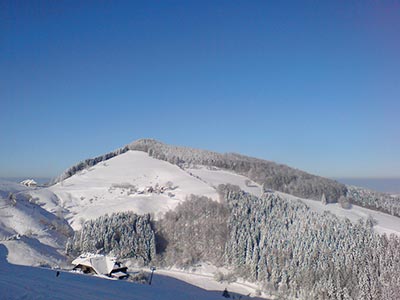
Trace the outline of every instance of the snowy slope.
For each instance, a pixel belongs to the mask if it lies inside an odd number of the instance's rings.
[[[262,195],[262,187],[244,176],[225,170],[207,166],[191,166],[184,170],[165,161],[152,158],[145,152],[128,150],[128,151],[80,172],[65,180],[47,189],[34,191],[34,196],[46,203],[44,207],[54,212],[62,208],[73,229],[79,229],[81,221],[98,217],[106,213],[131,210],[139,214],[146,213],[153,213],[156,218],[158,214],[173,208],[191,194],[204,195],[217,200],[218,196],[215,189],[218,185],[228,183],[236,185],[245,191],[257,196]],[[355,222],[362,218],[371,217],[376,220],[375,230],[380,233],[394,234],[400,234],[400,218],[383,213],[353,205],[351,209],[342,209],[339,204],[332,204],[324,205],[318,201],[298,198],[284,193],[278,193],[286,199],[303,201],[312,209],[318,212],[329,211],[338,216]],[[150,186],[165,186],[168,181],[172,182],[176,189],[162,193],[153,193],[143,194],[130,192],[132,187],[142,190]],[[168,192],[173,193],[172,197],[168,196]]]
[[[332,203],[325,205],[318,201],[306,199],[299,198],[294,196],[282,193],[276,192],[286,199],[295,200],[299,200],[303,202],[309,206],[313,210],[322,214],[324,211],[328,211],[337,216],[341,218],[348,218],[351,222],[356,222],[360,219],[366,219],[372,217],[376,222],[374,228],[378,233],[382,234],[386,233],[388,235],[393,234],[400,235],[400,218],[387,214],[377,211],[368,209],[358,206],[354,205],[349,209],[345,209],[341,207],[339,203]]]
[[[17,264],[32,265],[48,264],[57,265],[62,264],[65,260],[62,254],[63,248],[68,235],[72,234],[72,230],[65,220],[59,218],[55,215],[42,208],[29,194],[29,193],[35,190],[15,183],[4,181],[0,181],[0,242],[4,244],[10,252],[9,261]]]
[[[36,199],[31,198],[29,195],[30,189],[22,188],[18,190],[14,184],[7,185],[7,183],[2,182],[0,194],[0,227],[3,234],[0,238],[4,239],[12,235],[18,234],[21,235],[30,235],[38,237],[42,241],[49,245],[53,246],[57,245],[56,241],[63,238],[55,228],[61,227],[68,224],[65,221],[60,219],[56,216],[46,210],[36,203]],[[12,199],[8,196],[3,198],[3,196],[10,193],[10,191],[14,191]]]
[[[323,213],[324,211],[328,211],[342,218],[347,218],[352,221],[355,222],[361,219],[365,219],[371,216],[376,222],[374,228],[377,232],[382,234],[385,233],[389,235],[392,233],[400,235],[400,218],[380,212],[353,205],[351,209],[344,209],[337,203],[335,203],[324,205],[319,201],[305,199],[279,192],[275,192],[283,198],[294,201],[299,200],[303,202],[316,212]],[[197,166],[199,167],[187,169],[187,171],[193,174],[213,186],[217,186],[222,183],[229,183],[237,185],[243,190],[259,197],[261,193],[261,186],[251,181],[246,177],[227,171],[216,168],[211,168],[203,166]],[[246,185],[246,181],[251,183]]]
[[[37,238],[23,236],[19,238],[21,239],[1,241],[0,245],[3,244],[7,248],[9,253],[7,258],[8,262],[18,265],[35,266],[49,266],[53,267],[57,266],[62,267],[70,267],[64,255],[62,255],[62,249],[53,247],[40,242]]]
[[[82,221],[100,216],[107,213],[131,210],[139,214],[146,213],[153,213],[156,218],[163,212],[173,208],[190,194],[203,195],[218,200],[218,196],[215,189],[218,185],[228,183],[237,185],[245,191],[257,196],[262,195],[262,187],[248,178],[233,172],[214,167],[190,164],[183,164],[189,166],[184,170],[173,164],[149,156],[146,151],[155,144],[153,151],[159,150],[169,157],[179,157],[194,156],[193,160],[203,160],[208,157],[211,161],[220,158],[221,154],[206,151],[166,145],[152,140],[136,141],[122,150],[113,153],[114,157],[101,161],[89,168],[81,170],[65,180],[47,189],[38,192],[35,196],[45,203],[45,208],[53,212],[61,209],[73,228],[78,230]],[[290,199],[299,199],[307,204],[314,210],[320,212],[327,210],[341,217],[346,217],[353,221],[371,216],[377,221],[375,228],[379,233],[400,233],[400,218],[353,205],[352,209],[346,210],[335,204],[323,205],[317,201],[297,198],[280,192],[281,196]],[[161,193],[144,193],[132,192],[132,190],[144,191],[147,187],[165,186],[169,180],[178,188]],[[139,151],[128,149],[138,149]]]
[[[139,151],[128,151],[106,161],[84,170],[47,189],[48,194],[54,193],[58,200],[46,201],[45,196],[42,201],[46,202],[44,207],[50,210],[55,210],[58,204],[66,211],[65,215],[74,229],[80,229],[81,221],[96,218],[107,213],[125,211],[133,211],[138,214],[153,213],[156,218],[158,214],[174,208],[178,203],[185,200],[189,194],[203,195],[218,200],[218,196],[214,188],[202,181],[190,175],[180,168],[167,162],[149,157],[147,153]],[[152,192],[145,192],[150,188],[155,190]],[[165,192],[160,192],[160,188],[166,188]],[[166,187],[172,185],[171,189]]]
[[[244,176],[240,175],[224,170],[213,167],[203,166],[199,166],[197,167],[186,168],[186,171],[195,176],[206,182],[210,185],[216,188],[221,184],[230,184],[239,186],[243,191],[250,193],[258,197],[262,195],[262,187],[248,178]]]
[[[158,299],[171,300],[223,299],[221,290],[217,291],[208,291],[169,277],[155,275],[151,286],[123,281],[112,280],[66,272],[61,272],[60,276],[56,277],[56,271],[47,269],[43,269],[9,264],[6,260],[8,253],[7,249],[0,243],[0,298],[7,300],[25,299],[36,300],[58,300],[81,299],[89,300],[92,299],[100,300],[104,299],[117,299],[154,300]],[[251,299],[243,295],[241,299]],[[238,298],[240,295],[234,295]]]
[[[259,286],[255,283],[251,283],[247,281],[242,281],[241,279],[237,279],[236,281],[229,283],[225,281],[219,282],[215,280],[215,272],[221,272],[222,270],[210,265],[206,265],[205,269],[203,266],[197,267],[193,270],[184,270],[175,268],[163,269],[157,269],[157,274],[159,274],[175,278],[209,291],[215,290],[219,290],[223,291],[225,288],[229,291],[239,294],[246,295],[253,297],[257,294],[257,290],[259,290]],[[267,298],[271,295],[265,295],[265,293],[258,297]],[[226,275],[230,272],[227,269],[223,270]]]
[[[31,188],[24,186],[18,183],[0,179],[0,198],[6,199],[9,197],[10,193],[17,193],[25,191],[32,190]]]

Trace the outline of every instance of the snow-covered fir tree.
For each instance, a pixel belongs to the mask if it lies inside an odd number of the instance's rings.
[[[288,296],[312,299],[398,299],[400,288],[400,239],[396,236],[381,236],[374,232],[370,224],[364,221],[354,224],[347,220],[341,220],[327,212],[322,215],[311,211],[304,203],[284,200],[273,194],[269,194],[260,199],[245,193],[233,191],[226,194],[231,213],[228,224],[230,236],[226,246],[226,259],[229,264],[236,267],[240,276],[263,283],[266,288],[272,288],[278,291],[285,291]]]
[[[67,254],[76,255],[85,252],[101,252],[106,254],[110,253],[121,258],[133,257],[139,259],[145,263],[147,263],[154,259],[156,251],[155,240],[155,235],[149,214],[139,216],[131,212],[123,212],[102,216],[94,220],[90,220],[84,223],[82,229],[76,232],[72,240],[67,243]]]

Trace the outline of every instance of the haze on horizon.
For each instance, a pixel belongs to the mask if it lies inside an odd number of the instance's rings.
[[[30,2],[2,1],[0,5],[0,141],[0,177],[52,177],[81,160],[106,153],[139,138],[154,138],[166,143],[223,152],[234,152],[274,161],[326,177],[400,177],[400,38],[400,4],[393,1],[335,1],[316,3],[312,1],[283,1],[277,2],[251,1],[223,1],[103,2],[91,3],[55,1]]]

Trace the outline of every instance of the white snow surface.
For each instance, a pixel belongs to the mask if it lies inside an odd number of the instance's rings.
[[[29,193],[35,190],[15,183],[4,181],[0,181],[0,242],[6,246],[9,252],[8,259],[12,263],[24,265],[60,265],[65,261],[65,257],[61,254],[66,240],[65,232],[68,232],[68,225],[53,214],[44,209],[34,201],[29,201]],[[12,197],[8,196],[12,193]]]
[[[313,200],[300,198],[290,195],[278,192],[277,193],[282,197],[289,200],[300,200],[316,212],[323,213],[324,211],[328,211],[340,218],[348,218],[351,222],[356,222],[361,219],[366,219],[371,216],[376,222],[373,228],[377,232],[381,234],[386,234],[388,235],[393,234],[400,235],[400,218],[388,214],[354,205],[349,209],[345,209],[341,207],[339,203],[330,203],[325,205],[321,203],[323,202]]]
[[[246,177],[241,175],[214,167],[202,166],[198,166],[194,168],[193,167],[185,169],[190,173],[200,178],[207,183],[212,186],[216,188],[221,184],[227,184],[227,183],[238,186],[244,191],[259,197],[262,195],[262,187],[258,184]]]
[[[185,300],[190,299],[194,300],[211,299],[221,300],[226,298],[222,297],[222,290],[212,291],[208,291],[169,277],[155,275],[151,285],[137,284],[125,281],[111,280],[93,276],[61,271],[58,277],[56,274],[57,270],[13,265],[8,263],[6,259],[8,252],[6,248],[0,244],[0,298],[7,300],[18,300],[22,299],[39,300],[68,300],[76,299],[95,300],[124,299],[147,300]],[[243,296],[242,299],[249,299],[249,297]],[[234,295],[238,298],[240,295]]]
[[[99,274],[107,275],[108,274],[114,269],[116,261],[116,257],[105,256],[105,255],[86,253],[88,254],[85,254],[81,255],[74,260],[72,262],[73,265],[77,265],[90,266]]]
[[[55,248],[42,243],[34,238],[22,237],[18,240],[0,241],[0,247],[2,243],[7,248],[8,252],[7,260],[11,263],[16,265],[35,266],[52,266],[69,267],[64,256]]]
[[[21,184],[5,180],[0,179],[0,198],[2,198],[6,199],[10,193],[16,193],[24,191],[31,190],[31,188],[21,185]]]
[[[349,209],[344,209],[337,203],[325,205],[318,201],[296,197],[291,195],[279,192],[274,192],[283,198],[294,201],[298,200],[303,202],[313,210],[319,213],[323,213],[324,211],[328,211],[340,218],[348,218],[351,222],[356,222],[360,219],[365,219],[371,216],[376,222],[374,228],[378,233],[382,234],[386,233],[388,235],[393,234],[400,235],[400,218],[391,215],[354,205]],[[243,190],[256,196],[260,196],[262,192],[261,186],[251,180],[249,185],[245,183],[250,181],[247,177],[224,170],[212,167],[199,166],[199,167],[187,169],[187,171],[197,176],[202,180],[215,187],[222,183],[229,183],[237,185]]]
[[[219,290],[223,291],[226,287],[228,291],[243,295],[247,295],[254,298],[259,287],[257,284],[244,281],[239,278],[233,282],[219,282],[215,280],[215,274],[219,272],[224,274],[228,274],[233,271],[226,268],[219,268],[204,262],[188,270],[185,270],[177,268],[157,269],[156,273],[178,279],[206,290]],[[271,296],[264,293],[258,297],[266,299]]]
[[[214,188],[189,174],[177,166],[164,161],[152,158],[147,153],[139,151],[129,151],[80,172],[48,189],[56,195],[60,202],[61,207],[67,211],[66,217],[75,231],[81,227],[81,220],[93,219],[108,213],[130,211],[140,214],[153,213],[156,218],[161,213],[175,208],[177,204],[184,200],[191,194],[206,196],[218,201],[218,196]],[[163,193],[151,193],[147,194],[129,193],[130,187],[135,187],[140,190],[144,190],[149,187],[164,186],[169,180],[177,188]],[[54,209],[54,205],[47,200],[45,207],[49,209]],[[174,194],[169,197],[168,192]]]

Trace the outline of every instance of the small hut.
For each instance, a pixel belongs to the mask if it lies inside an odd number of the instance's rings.
[[[123,266],[122,267],[122,263],[117,261],[116,258],[98,254],[83,254],[71,262],[74,266],[73,270],[79,270],[87,274],[94,274],[103,275],[119,279],[123,279],[128,277],[127,271],[127,267]]]

